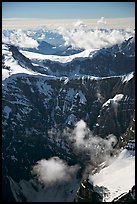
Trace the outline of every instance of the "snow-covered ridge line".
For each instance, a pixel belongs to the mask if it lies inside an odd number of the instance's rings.
[[[81,58],[92,57],[92,56],[96,51],[92,49],[87,49],[77,54],[75,54],[67,56],[63,56],[51,55],[47,55],[36,53],[35,53],[28,51],[19,50],[24,56],[32,60],[33,59],[46,60],[57,61],[55,62],[66,63],[70,62],[74,59],[77,58]]]
[[[107,100],[102,106],[102,107],[109,106],[111,104],[113,104],[114,107],[114,103],[116,108],[116,104],[123,99],[124,95],[122,94],[118,94],[116,95],[111,99]]]
[[[68,80],[66,81],[73,80],[78,80],[82,79],[86,78],[84,79],[97,80],[103,80],[115,78],[121,78],[121,80],[125,79],[126,77],[127,79],[129,75],[131,80],[131,74],[133,79],[134,75],[134,72],[132,72],[128,74],[116,76],[101,77],[97,77],[88,75],[78,75],[67,77],[66,76],[58,77],[56,76],[43,74],[35,72],[33,73],[34,72],[30,73],[32,72],[28,73],[28,72],[23,73],[19,72],[20,73],[13,73],[13,74],[9,76],[9,80],[12,79],[14,79],[18,77],[26,77],[24,78],[28,77],[26,78],[32,77],[39,78],[43,78],[47,80],[65,80],[63,81]],[[6,79],[7,82],[8,77],[4,79]]]
[[[63,77],[59,77],[52,75],[42,74],[37,70],[35,71],[30,68],[31,69],[24,67],[20,66],[17,60],[16,61],[12,55],[12,52],[9,50],[8,45],[4,44],[2,46],[2,53],[4,57],[4,64],[7,68],[2,69],[2,76],[3,80],[4,80],[12,75],[17,74],[21,74],[25,73],[30,75],[43,76],[50,77],[51,80],[51,77],[56,79],[60,79]],[[65,80],[66,78],[73,79],[79,79],[83,77],[85,77],[89,79],[97,80],[109,78],[113,77],[122,77],[122,79],[123,83],[127,82],[133,78],[134,76],[134,72],[130,72],[129,74],[114,76],[101,77],[97,77],[92,75],[82,75],[80,74],[68,77],[64,77]],[[61,56],[47,55],[43,55],[30,52],[25,51],[21,51],[24,53],[24,52],[27,53],[27,58],[29,57],[28,54],[28,53],[32,53],[31,54],[32,57],[36,56],[38,57],[39,55],[43,57],[47,56],[48,57],[50,58],[51,57],[58,59],[58,56],[61,60],[61,58],[65,59],[64,62],[65,63],[67,63],[66,59],[74,58],[74,56],[84,56],[82,53],[85,53],[85,56],[87,55],[87,56],[91,54],[91,50],[86,50],[82,52],[81,53],[69,56]],[[92,51],[92,56],[97,53],[96,52],[95,50],[93,53]],[[83,58],[81,59],[85,59],[85,57],[81,57]]]
[[[123,83],[126,82],[130,81],[134,76],[134,72],[131,72],[131,73],[124,75],[123,75],[122,79]]]

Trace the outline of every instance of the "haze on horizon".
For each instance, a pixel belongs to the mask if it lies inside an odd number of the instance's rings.
[[[2,29],[25,29],[41,27],[51,27],[49,28],[61,26],[66,27],[72,26],[75,24],[84,24],[91,27],[92,28],[98,28],[102,26],[106,28],[112,29],[115,28],[128,28],[135,29],[135,18],[131,17],[131,18],[118,18],[107,19],[103,17],[99,18],[101,19],[54,19],[31,19],[3,19],[2,22]],[[102,20],[103,19],[105,20]]]
[[[31,27],[31,28],[39,26],[54,25],[58,26],[61,25],[74,25],[72,24],[78,21],[81,21],[87,25],[91,26],[96,27],[99,21],[101,26],[101,23],[105,25],[105,22],[108,28],[122,28],[129,27],[135,29],[135,2],[2,2],[2,28],[7,29],[26,28]]]

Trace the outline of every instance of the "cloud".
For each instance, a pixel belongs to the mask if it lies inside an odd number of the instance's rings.
[[[23,30],[19,29],[15,31],[13,31],[8,33],[8,37],[5,36],[3,32],[3,40],[4,42],[8,42],[16,46],[19,46],[21,48],[37,48],[39,44],[38,44],[37,40],[35,40],[32,38],[27,36],[27,35]]]
[[[107,23],[104,17],[102,17],[97,21],[97,25],[98,24],[103,26],[107,24]]]
[[[16,30],[12,30],[9,32],[4,30],[2,38],[6,43],[9,39],[9,42],[20,47],[25,48],[37,48],[38,46],[38,41],[44,40],[50,43],[58,46],[61,45],[72,46],[72,48],[77,49],[92,49],[90,50],[100,49],[104,47],[109,47],[118,43],[121,43],[132,36],[134,36],[135,31],[132,29],[106,29],[92,28],[91,25],[87,25],[83,23],[84,22],[79,20],[75,22],[73,22],[73,27],[72,25],[68,27],[63,26],[59,26],[51,29],[47,28],[48,29],[36,29],[35,32],[30,30],[22,30],[20,29]],[[55,39],[50,39],[53,38]]]
[[[111,150],[112,150],[114,145],[117,143],[117,139],[114,135],[110,134],[111,135],[106,135],[106,137],[105,139],[98,136],[94,136],[92,132],[92,131],[89,130],[86,124],[83,120],[80,120],[80,121],[76,123],[75,127],[72,134],[75,141],[74,145],[78,148],[81,149],[85,150],[86,149],[92,152],[92,157],[94,154],[100,156],[98,155],[102,153],[106,153]]]
[[[73,132],[74,138],[77,146],[80,147],[78,146],[83,145],[85,136],[87,132],[86,124],[83,120],[79,120],[81,121],[77,122],[76,126]]]
[[[68,128],[61,132],[61,131],[57,132],[57,130],[51,130],[49,133],[49,138],[52,139],[56,143],[60,142],[61,147],[63,143],[63,146],[67,152],[66,148],[70,149],[67,151],[71,151],[72,155],[75,155],[76,158],[79,158],[77,164],[72,166],[70,166],[63,160],[56,156],[48,159],[49,160],[43,159],[39,161],[34,165],[31,173],[40,183],[44,184],[44,186],[48,185],[49,186],[64,184],[72,181],[76,174],[81,172],[81,175],[84,176],[90,173],[97,166],[101,163],[105,161],[109,162],[113,160],[112,159],[111,155],[114,151],[113,146],[117,143],[117,139],[114,135],[110,134],[111,135],[106,135],[106,138],[102,138],[98,136],[93,135],[92,131],[89,130],[86,123],[82,120],[78,121],[80,122],[77,122],[73,130]]]
[[[35,175],[39,182],[50,185],[57,183],[60,183],[69,181],[77,171],[78,169],[78,165],[73,166],[69,166],[66,162],[62,160],[58,157],[53,157],[47,160],[45,159],[43,159],[37,162],[37,164],[33,167],[32,174]]]
[[[109,47],[115,44],[120,43],[121,43],[126,39],[134,35],[133,30],[130,32],[125,30],[113,29],[91,29],[91,27],[86,26],[75,26],[72,28],[67,28],[59,27],[58,29],[59,35],[60,33],[63,37],[66,45],[70,45],[74,48],[79,49],[77,48],[90,49],[99,49],[105,47]],[[81,23],[77,24],[79,25]]]
[[[77,20],[77,21],[73,23],[74,27],[86,27],[86,25],[83,21],[79,20]]]
[[[86,124],[83,120],[82,120],[77,123],[73,133],[71,133],[69,138],[71,138],[71,135],[73,135],[74,139],[74,143],[73,143],[76,154],[79,156],[82,163],[83,169],[83,177],[84,177],[90,174],[94,168],[103,162],[106,162],[107,165],[112,162],[114,158],[112,156],[113,154],[117,154],[118,150],[114,149],[114,147],[117,143],[117,139],[115,135],[111,134],[110,135],[106,135],[106,138],[102,138],[98,136],[94,135],[93,135],[92,131],[89,130]]]
[[[51,138],[55,143],[59,143],[57,142],[60,141],[60,145],[65,147],[65,149],[69,148],[68,149],[67,151],[71,151],[76,157],[80,157],[80,159],[85,166],[88,164],[95,165],[110,159],[112,154],[116,151],[112,148],[116,145],[117,141],[117,140],[116,136],[112,134],[108,135],[107,134],[105,138],[102,138],[96,135],[94,135],[92,131],[88,128],[86,123],[82,120],[80,120],[80,121],[76,123],[74,128],[73,130],[68,128],[61,132],[60,131],[58,132],[53,130],[49,132],[49,138]]]

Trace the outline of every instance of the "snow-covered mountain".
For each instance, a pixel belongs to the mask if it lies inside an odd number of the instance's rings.
[[[135,67],[135,43],[134,38],[130,38],[129,40],[123,42],[123,43],[115,45],[110,48],[103,48],[99,50],[95,50],[89,49],[83,51],[77,54],[64,57],[65,56],[48,55],[34,54],[33,52],[21,51],[20,52],[24,55],[31,60],[32,63],[37,64],[37,66],[41,66],[45,72],[45,73],[50,74],[57,76],[64,76],[85,75],[89,75],[102,77],[106,76],[110,76],[124,74],[134,71]]]
[[[86,177],[88,178],[83,179],[80,184],[75,197],[75,202],[135,202],[135,140],[130,140],[126,149],[121,148],[117,156],[109,158],[104,162],[99,165],[91,174]]]
[[[115,158],[113,162],[108,166],[104,168],[98,173],[89,176],[89,181],[91,180],[93,183],[99,187],[104,187],[104,201],[106,202],[110,202],[115,198],[123,193],[127,193],[135,184],[135,150],[131,150],[123,149],[117,158]]]
[[[4,63],[5,67],[8,66],[8,62],[7,58],[11,61],[17,61],[15,62],[23,67],[28,68],[39,73],[51,75],[60,77],[65,76],[69,77],[70,76],[79,75],[83,76],[84,75],[90,75],[98,77],[112,76],[117,75],[126,74],[135,70],[135,42],[133,37],[128,40],[119,45],[115,45],[110,48],[104,48],[100,50],[96,50],[88,49],[76,54],[68,56],[48,55],[37,54],[37,53],[19,50],[18,48],[12,45],[8,44],[3,44],[3,59],[6,58],[3,63]],[[130,50],[130,55],[129,53]]]
[[[79,53],[85,49],[73,49],[72,46],[64,46],[56,47],[55,45],[51,45],[51,44],[45,41],[41,41],[40,43],[39,41],[39,44],[37,48],[27,48],[25,49],[24,47],[24,50],[35,53],[43,54],[48,55],[54,55],[63,56],[67,56]]]
[[[11,190],[16,200],[20,201],[27,198],[27,201],[31,200],[29,193],[33,191],[35,195],[36,200],[41,199],[40,194],[46,191],[41,189],[41,193],[37,195],[36,191],[39,187],[39,183],[28,183],[23,180],[28,180],[32,178],[31,171],[33,165],[39,160],[43,158],[49,159],[51,157],[57,156],[67,162],[70,166],[78,164],[81,168],[80,175],[74,179],[74,183],[69,183],[65,189],[62,185],[59,197],[53,196],[48,198],[63,199],[65,191],[67,201],[73,200],[79,183],[86,166],[89,162],[90,156],[87,152],[83,155],[83,151],[80,152],[73,148],[73,142],[69,140],[67,130],[72,131],[78,121],[84,120],[94,136],[99,136],[104,139],[111,134],[115,135],[118,141],[117,146],[123,147],[127,144],[128,140],[134,138],[134,131],[131,136],[129,129],[134,128],[133,125],[135,105],[135,89],[134,62],[135,58],[134,49],[134,38],[130,38],[129,40],[122,43],[122,44],[99,50],[94,50],[88,49],[76,54],[67,56],[47,55],[26,51],[8,43],[3,43],[2,48],[2,92],[3,96],[2,107],[2,139],[3,147],[2,151],[3,169],[3,194],[4,200],[11,199]],[[27,189],[20,190],[24,187],[29,189],[29,185],[33,186],[27,195]],[[47,197],[42,198],[47,200]],[[20,192],[19,196],[16,195]],[[49,193],[50,195],[53,189]]]
[[[110,161],[106,163],[104,162],[100,164],[101,168],[99,172],[91,175],[89,175],[88,183],[94,184],[94,191],[98,192],[99,194],[103,196],[103,202],[112,202],[113,199],[119,196],[124,193],[128,193],[131,188],[135,185],[135,152],[132,148],[132,150],[122,149],[118,156],[114,158]],[[9,178],[10,186],[16,202],[38,202],[36,201],[45,202],[43,201],[50,202],[74,202],[76,192],[79,186],[80,179],[73,178],[66,184],[59,185],[57,183],[49,188],[50,187],[43,187],[34,180],[21,180],[19,183],[14,181],[10,176]],[[79,193],[79,197],[76,199],[80,199],[80,196],[84,197],[84,191],[82,194],[82,188]],[[88,192],[87,194],[87,201],[90,202],[90,197],[88,201]],[[133,201],[136,199],[133,197]]]

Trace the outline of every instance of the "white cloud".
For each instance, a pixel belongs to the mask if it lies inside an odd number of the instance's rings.
[[[79,147],[84,144],[84,139],[86,135],[87,131],[86,123],[82,120],[80,120],[80,121],[76,123],[76,126],[73,132],[74,137],[76,144],[77,147]]]
[[[104,161],[107,160],[109,161],[111,157],[111,152],[112,154],[114,150],[113,148],[115,144],[116,146],[117,140],[116,136],[112,134],[108,135],[106,135],[106,138],[102,138],[98,136],[94,135],[93,135],[92,131],[90,131],[86,124],[83,120],[79,120],[81,121],[77,122],[73,131],[68,131],[68,130],[63,133],[65,136],[65,138],[67,134],[67,138],[72,142],[71,146],[73,146],[75,152],[79,154],[79,153],[82,154],[83,152],[83,157],[84,159],[84,155],[87,154],[90,156],[90,161],[92,165],[98,163],[99,165],[99,163]],[[90,164],[88,163],[90,162],[85,160],[84,162]]]
[[[103,26],[107,24],[107,23],[104,17],[101,17],[97,22],[97,24],[99,24]]]
[[[70,45],[75,49],[83,48],[84,49],[99,49],[105,47],[109,47],[115,44],[120,43],[132,36],[134,36],[135,31],[134,30],[130,28],[124,29],[104,29],[92,28],[91,25],[87,25],[82,21],[78,20],[68,27],[63,26],[59,26],[51,29],[48,28],[47,30],[41,29],[33,30],[20,30],[22,29],[15,30],[11,30],[9,33],[7,30],[3,32],[3,41],[8,41],[13,44],[22,47],[27,48],[31,47],[32,48],[37,48],[38,44],[37,40],[45,40],[48,42],[55,44],[59,44],[63,45],[65,42],[65,45],[70,46]],[[51,37],[54,37],[54,40],[51,41]],[[51,36],[50,37],[49,32],[51,32]]]
[[[77,21],[73,23],[74,27],[86,27],[86,24],[81,20],[77,20]]]
[[[88,128],[86,123],[82,120],[78,121],[80,122],[77,122],[73,130],[68,128],[69,129],[64,129],[64,131],[62,132],[58,132],[53,130],[49,132],[49,137],[56,143],[59,141],[66,148],[65,144],[67,144],[67,148],[71,149],[72,153],[78,156],[75,157],[80,157],[81,162],[82,160],[82,165],[85,169],[86,174],[90,172],[93,167],[105,161],[109,162],[108,163],[112,161],[112,154],[115,154],[118,150],[112,148],[116,145],[117,141],[117,140],[116,136],[112,134],[108,135],[107,134],[105,138],[98,137],[100,136],[93,135],[93,132]]]
[[[78,170],[78,166],[77,165],[73,166],[69,166],[66,162],[62,160],[58,157],[53,157],[47,160],[45,159],[43,159],[37,162],[37,164],[33,167],[32,174],[36,175],[36,176],[39,181],[40,182],[46,184],[51,185],[56,183],[65,182],[69,181],[72,177],[77,171]]]
[[[9,43],[14,44],[12,45],[18,46],[22,48],[37,48],[38,46],[38,42],[32,38],[27,36],[27,34],[23,31],[20,29],[17,30],[9,33],[9,38],[8,36],[9,40],[8,39]],[[4,43],[6,39],[6,43],[7,42],[7,38],[3,33],[3,37]]]
[[[110,150],[114,147],[112,146],[115,145],[117,141],[117,138],[113,135],[112,134],[108,136],[106,134],[107,138],[108,139],[104,139],[98,136],[93,136],[92,132],[89,130],[86,124],[83,120],[79,120],[81,121],[77,122],[73,131],[73,134],[72,132],[75,142],[75,146],[76,144],[77,148],[86,148],[92,151],[96,151],[94,152],[96,153],[103,150],[103,152]]]
[[[105,47],[109,47],[115,44],[120,43],[132,36],[134,35],[134,31],[133,30],[129,32],[129,29],[128,32],[126,30],[112,29],[103,29],[105,30],[97,29],[91,29],[91,27],[85,26],[75,26],[72,28],[66,28],[60,27],[59,26],[58,31],[63,37],[66,45],[70,45],[74,48],[93,49],[99,49]]]

